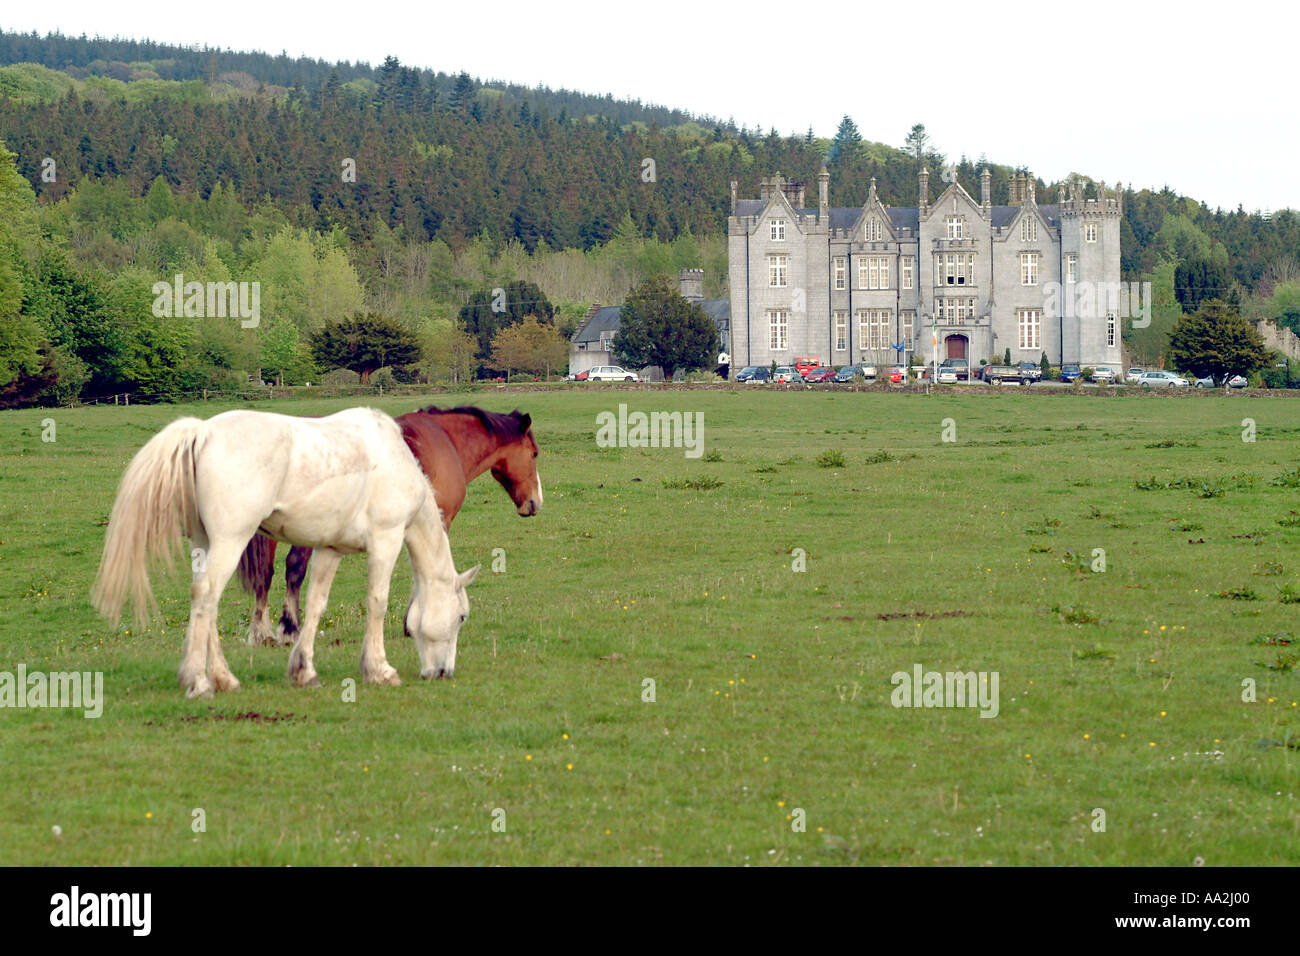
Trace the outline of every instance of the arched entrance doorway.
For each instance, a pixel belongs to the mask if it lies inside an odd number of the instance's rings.
[[[965,335],[957,334],[947,337],[945,341],[946,349],[946,358],[951,359],[968,359],[968,340]]]

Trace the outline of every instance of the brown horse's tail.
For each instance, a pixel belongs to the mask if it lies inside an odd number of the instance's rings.
[[[238,567],[238,575],[240,583],[244,590],[259,597],[269,591],[270,582],[274,574],[274,561],[277,542],[261,534],[255,534],[241,556]]]
[[[195,464],[205,422],[193,417],[174,421],[149,441],[133,458],[123,476],[111,515],[98,574],[92,592],[92,604],[114,623],[120,618],[123,603],[129,598],[134,605],[137,621],[144,624],[157,609],[147,572],[150,560],[161,556],[169,570],[174,565],[174,553],[182,539],[201,527],[195,484]]]

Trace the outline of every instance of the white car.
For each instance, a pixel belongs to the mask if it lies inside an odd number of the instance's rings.
[[[936,380],[937,384],[957,384],[958,380],[957,372],[955,368],[945,366],[938,369]]]
[[[1145,371],[1139,367],[1129,368],[1124,378],[1125,384],[1138,384],[1142,375]]]
[[[1092,380],[1097,383],[1112,384],[1115,382],[1116,374],[1112,368],[1105,366],[1099,366],[1093,369]]]
[[[1153,370],[1142,373],[1138,383],[1141,387],[1189,387],[1189,383],[1184,379],[1173,372],[1165,370]]]
[[[794,366],[780,366],[775,371],[773,378],[773,383],[786,383],[803,382],[803,377]]]
[[[598,366],[590,369],[587,381],[610,381],[639,382],[637,373],[629,371],[617,366]]]

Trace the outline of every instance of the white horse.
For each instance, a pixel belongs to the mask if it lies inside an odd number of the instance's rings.
[[[369,564],[368,616],[360,664],[365,682],[398,685],[401,680],[386,659],[382,634],[391,576],[404,541],[410,556],[415,584],[404,622],[416,645],[424,678],[453,676],[458,632],[468,613],[466,590],[480,566],[458,575],[432,490],[393,419],[375,409],[353,408],[325,418],[309,419],[245,410],[225,412],[207,421],[186,417],[169,424],[137,453],[123,476],[107,530],[105,547],[91,600],[100,611],[116,622],[128,593],[142,622],[156,609],[147,571],[148,559],[161,555],[169,564],[183,532],[192,546],[191,612],[177,680],[192,699],[240,687],[225,661],[216,627],[219,598],[254,532],[317,549],[311,573],[306,620],[290,655],[289,676],[298,685],[319,685],[313,662],[314,638],[342,555],[366,551]]]

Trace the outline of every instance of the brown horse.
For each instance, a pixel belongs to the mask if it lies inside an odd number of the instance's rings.
[[[475,407],[439,408],[432,406],[396,418],[406,443],[430,481],[447,530],[463,504],[469,482],[489,470],[514,502],[520,517],[534,516],[542,505],[543,493],[536,465],[538,447],[532,434],[530,416],[517,410],[509,414],[494,413]],[[268,599],[277,542],[260,534],[252,538],[239,562],[240,583],[256,597],[247,643],[293,644],[299,625],[300,593],[313,549],[293,546],[285,560],[286,591],[280,624],[275,633],[271,632]]]

